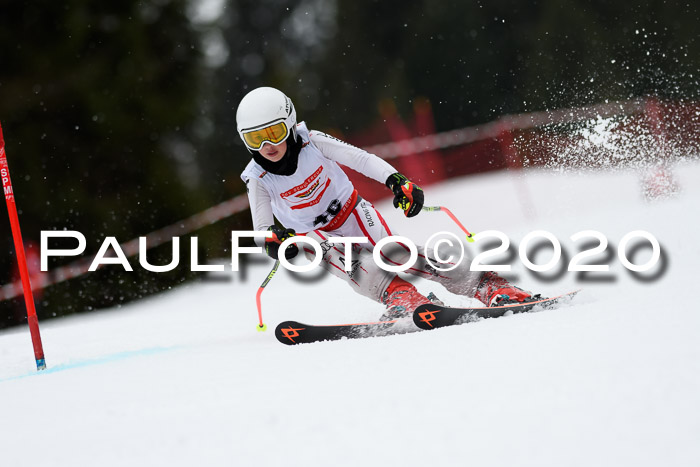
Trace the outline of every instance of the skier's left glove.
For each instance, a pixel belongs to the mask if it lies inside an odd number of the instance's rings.
[[[295,231],[292,229],[283,228],[276,226],[272,226],[268,228],[272,233],[272,237],[268,238],[265,238],[265,252],[271,257],[277,261],[279,258],[279,248],[282,242],[288,238],[295,236]],[[292,243],[285,250],[285,256],[287,260],[294,258],[298,253],[298,248],[296,244]]]
[[[423,190],[418,186],[410,181],[403,175],[397,172],[389,176],[386,182],[386,186],[392,190],[394,194],[393,204],[395,208],[399,208],[403,210],[406,217],[415,217],[421,210],[424,203],[424,197]]]

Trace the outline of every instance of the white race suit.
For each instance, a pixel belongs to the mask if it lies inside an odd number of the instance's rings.
[[[397,172],[390,164],[378,157],[326,134],[308,129],[303,122],[297,125],[296,133],[302,144],[295,173],[288,175],[278,175],[267,171],[252,159],[241,175],[247,186],[254,230],[264,231],[274,224],[274,217],[285,227],[293,229],[299,234],[305,234],[321,244],[323,252],[322,266],[329,272],[347,282],[355,291],[376,301],[380,301],[383,293],[396,274],[382,269],[375,263],[372,253],[375,244],[384,237],[398,234],[392,231],[379,213],[370,202],[361,198],[339,164],[343,164],[383,184],[390,175]],[[482,273],[469,271],[469,261],[465,260],[456,268],[446,272],[437,270],[426,262],[426,256],[434,258],[432,250],[419,247],[419,256],[415,264],[404,272],[440,283],[453,293],[472,296]],[[381,253],[386,264],[404,265],[410,257],[407,247],[395,244],[382,248]],[[346,257],[343,244],[328,243],[328,237],[367,237],[368,241],[353,248],[350,270],[346,272]],[[312,258],[315,253],[310,246],[302,244],[307,255]]]

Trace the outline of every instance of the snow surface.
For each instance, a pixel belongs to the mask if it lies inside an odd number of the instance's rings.
[[[584,287],[571,307],[404,335],[287,347],[276,342],[272,329],[288,318],[311,323],[337,323],[377,319],[383,308],[351,292],[344,283],[332,278],[299,280],[281,269],[262,297],[268,333],[256,332],[255,292],[272,264],[261,258],[242,271],[183,287],[122,308],[43,322],[41,326],[49,370],[36,373],[27,328],[0,332],[0,466],[319,465],[699,466],[700,458],[700,315],[693,289],[698,284],[700,165],[689,163],[674,168],[681,191],[675,198],[648,202],[642,199],[639,172],[567,173],[540,170],[523,173],[501,173],[457,179],[426,189],[426,204],[445,204],[473,231],[502,230],[516,247],[527,232],[540,229],[554,232],[570,258],[580,247],[568,238],[580,230],[599,230],[611,241],[610,274],[591,274],[585,283],[569,272],[542,281],[523,268],[517,256],[510,260],[519,285],[547,295]],[[640,228],[653,233],[662,245],[664,266],[637,279],[619,264],[615,248],[624,234]],[[410,221],[383,202],[378,207],[395,230],[422,243],[436,230],[458,231],[444,213],[425,213]],[[434,291],[451,305],[471,302],[425,281],[415,282],[422,292]],[[651,253],[644,247],[630,259],[643,264]],[[532,259],[545,263],[550,254],[545,250]]]

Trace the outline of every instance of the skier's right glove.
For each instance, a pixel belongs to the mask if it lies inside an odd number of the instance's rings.
[[[424,197],[423,190],[417,185],[411,182],[403,175],[397,172],[389,176],[386,182],[386,186],[391,189],[394,194],[393,204],[395,208],[399,208],[403,210],[406,217],[414,217],[421,211],[424,201]]]
[[[272,226],[267,229],[272,232],[272,237],[268,238],[265,238],[265,250],[266,254],[276,260],[279,259],[278,254],[281,243],[288,238],[295,236],[295,230],[283,228],[276,226]],[[287,260],[294,258],[298,253],[298,247],[293,242],[285,249],[285,256]]]

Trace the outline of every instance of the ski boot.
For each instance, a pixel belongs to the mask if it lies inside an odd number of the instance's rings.
[[[414,310],[420,305],[434,303],[433,301],[420,294],[413,285],[397,276],[392,281],[382,296],[381,301],[387,308],[386,312],[381,316],[380,321],[386,321],[411,316]],[[432,292],[430,295],[439,302]]]
[[[430,292],[427,296],[427,298],[432,304],[440,306],[445,306],[445,303],[441,300],[432,292]]]
[[[484,273],[476,290],[474,297],[482,302],[489,307],[500,306],[519,303],[524,303],[541,300],[540,294],[533,295],[530,291],[525,291],[511,284],[506,279],[493,272],[489,271]]]

